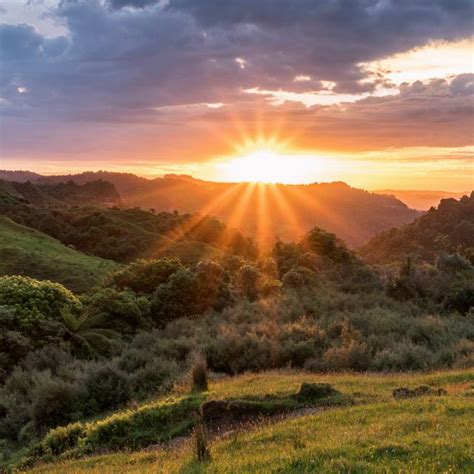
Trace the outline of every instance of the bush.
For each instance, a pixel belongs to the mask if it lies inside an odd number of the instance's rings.
[[[93,414],[98,413],[115,408],[123,404],[131,398],[131,389],[129,377],[122,371],[110,363],[94,363],[89,366],[85,376],[84,384],[85,392],[85,397],[83,401],[86,410]]]
[[[150,315],[150,305],[147,299],[142,296],[138,296],[130,290],[120,291],[110,288],[106,288],[98,291],[91,296],[84,299],[85,307],[84,314],[91,318],[101,320],[104,327],[112,329],[117,332],[123,334],[133,334],[140,330],[146,329],[151,327],[152,321]]]
[[[111,275],[108,284],[115,286],[120,291],[130,289],[137,293],[151,294],[162,284],[166,282],[173,273],[184,268],[180,261],[175,258],[162,258],[154,260],[138,260],[132,263],[125,268]]]
[[[75,384],[60,380],[51,378],[45,375],[44,381],[32,389],[32,399],[31,414],[34,427],[37,433],[45,432],[49,428],[64,425],[71,421],[74,417],[74,413],[78,407],[78,401],[80,390]],[[83,413],[78,413],[79,418]]]
[[[19,329],[26,328],[40,321],[47,319],[61,321],[61,315],[63,311],[76,312],[80,309],[81,305],[78,299],[75,295],[60,284],[47,281],[39,281],[28,277],[16,276],[0,276],[0,306],[5,306],[12,310]]]

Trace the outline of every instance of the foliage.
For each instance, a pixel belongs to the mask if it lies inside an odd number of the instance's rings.
[[[80,303],[77,297],[71,292],[59,284],[46,281],[39,281],[28,277],[14,276],[4,276],[0,278],[0,305],[5,306],[13,310],[15,318],[19,328],[24,328],[35,324],[43,320],[53,320],[60,321],[62,312],[65,311],[76,311],[80,309]]]
[[[412,223],[400,228],[394,228],[378,235],[369,241],[361,250],[362,255],[370,262],[385,263],[396,261],[403,261],[407,256],[411,256],[415,261],[434,263],[439,255],[443,253],[453,254],[457,252],[474,263],[474,192],[469,196],[464,196],[460,200],[450,199],[445,199],[441,201],[437,209],[432,208],[425,214],[417,219]]]

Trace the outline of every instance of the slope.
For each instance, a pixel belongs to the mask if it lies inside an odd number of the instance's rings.
[[[54,464],[39,465],[28,472],[105,472],[190,472],[249,473],[268,472],[472,472],[474,465],[470,440],[474,435],[472,389],[474,378],[472,371],[458,370],[428,374],[362,375],[321,375],[298,372],[272,372],[229,377],[212,382],[209,391],[201,397],[213,399],[263,400],[268,404],[277,399],[290,397],[303,382],[326,382],[353,399],[351,404],[344,403],[312,410],[299,409],[290,416],[272,418],[229,428],[230,432],[214,434],[209,438],[210,460],[203,462],[196,461],[191,442],[174,443],[170,445],[153,445],[151,431],[140,435],[151,445],[147,450],[132,452],[128,450],[71,460],[81,454],[77,450],[50,457]],[[183,386],[172,398],[117,413],[86,426],[89,438],[96,445],[85,452],[103,451],[102,443],[109,440],[119,446],[126,446],[136,440],[140,433],[137,429],[147,412],[160,421],[160,413],[172,422],[162,427],[172,433],[173,428],[183,427],[181,418],[170,418],[173,403],[181,410],[188,409],[190,417],[195,409],[196,396],[190,396],[188,405],[183,405]],[[400,386],[413,387],[421,385],[443,388],[448,392],[441,396],[428,395],[399,400],[392,398],[392,391]],[[52,431],[48,441],[52,447],[55,436],[62,445],[78,426],[71,425],[70,429]],[[158,423],[153,429],[157,438],[162,432]],[[125,420],[135,420],[135,424]]]
[[[88,290],[98,283],[110,272],[118,267],[117,263],[81,253],[40,232],[15,223],[4,216],[0,216],[0,275],[26,275],[38,279],[55,281],[61,283],[70,289],[77,292],[83,292]]]
[[[432,208],[425,214],[412,223],[400,228],[394,228],[371,239],[361,250],[361,254],[370,262],[385,263],[404,260],[408,256],[420,261],[434,262],[441,253],[459,253],[474,262],[474,192],[469,196],[463,196],[460,200],[450,199],[443,199],[437,208]]]

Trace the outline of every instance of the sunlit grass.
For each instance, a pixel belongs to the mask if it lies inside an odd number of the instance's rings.
[[[195,473],[283,472],[474,472],[474,456],[472,441],[474,434],[474,398],[468,395],[474,383],[474,371],[461,370],[426,374],[376,375],[345,374],[335,375],[322,375],[293,372],[269,372],[261,374],[248,374],[233,378],[228,377],[211,382],[209,398],[260,397],[269,394],[282,396],[293,393],[303,381],[329,382],[337,389],[355,398],[359,405],[329,409],[315,414],[262,425],[236,432],[211,443],[211,461],[205,464],[196,463],[189,440],[169,448],[154,448],[133,453],[121,452],[36,467],[33,472],[99,472],[103,473],[124,472]],[[390,396],[393,389],[402,385],[410,387],[422,384],[442,386],[449,391],[446,397],[429,397],[412,400],[396,401]],[[183,386],[176,391],[184,391]]]

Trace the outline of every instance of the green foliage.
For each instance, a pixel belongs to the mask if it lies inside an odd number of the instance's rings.
[[[103,328],[110,329],[121,334],[130,334],[150,327],[151,323],[150,314],[150,305],[148,299],[142,296],[138,296],[133,292],[129,290],[119,291],[112,288],[102,288],[91,295],[83,298],[84,306],[84,313],[85,321],[97,322]]]
[[[152,294],[158,286],[166,282],[171,275],[184,267],[179,260],[175,258],[162,258],[155,260],[138,260],[132,263],[123,269],[111,275],[108,283],[114,286],[119,290],[131,289],[136,293]]]
[[[333,234],[317,227],[315,227],[305,236],[300,244],[301,247],[308,251],[337,263],[350,264],[355,258],[354,254],[348,250],[345,244]]]
[[[14,276],[4,276],[0,278],[0,306],[5,306],[13,310],[19,328],[31,326],[39,321],[46,320],[53,320],[60,321],[62,312],[65,311],[76,311],[80,309],[80,303],[77,297],[71,292],[58,283],[53,283],[49,281],[39,281],[28,277]]]
[[[417,261],[434,263],[442,252],[452,254],[456,252],[469,259],[473,262],[474,250],[474,192],[469,197],[465,196],[459,200],[451,199],[445,199],[441,201],[437,209],[433,208],[410,224],[400,228],[395,228],[380,234],[370,240],[361,250],[362,256],[372,263],[386,263],[405,260],[407,256],[411,256]]]
[[[52,208],[48,201],[37,206],[15,200],[2,200],[0,204],[0,212],[16,222],[38,230],[57,239],[65,245],[72,246],[83,252],[103,258],[125,263],[140,258],[156,258],[164,256],[178,256],[188,263],[195,263],[202,259],[215,257],[223,253],[233,253],[249,258],[256,258],[256,248],[251,240],[243,237],[240,232],[227,229],[225,225],[215,219],[205,216],[162,212],[154,213],[138,209],[104,208],[90,206],[86,207]]]
[[[204,261],[191,268],[181,267],[169,277],[165,283],[161,284],[153,294],[151,312],[155,325],[160,325],[178,318],[200,315],[211,308],[221,309],[229,303],[231,298],[228,286],[229,278],[226,272],[219,264],[209,261]]]

